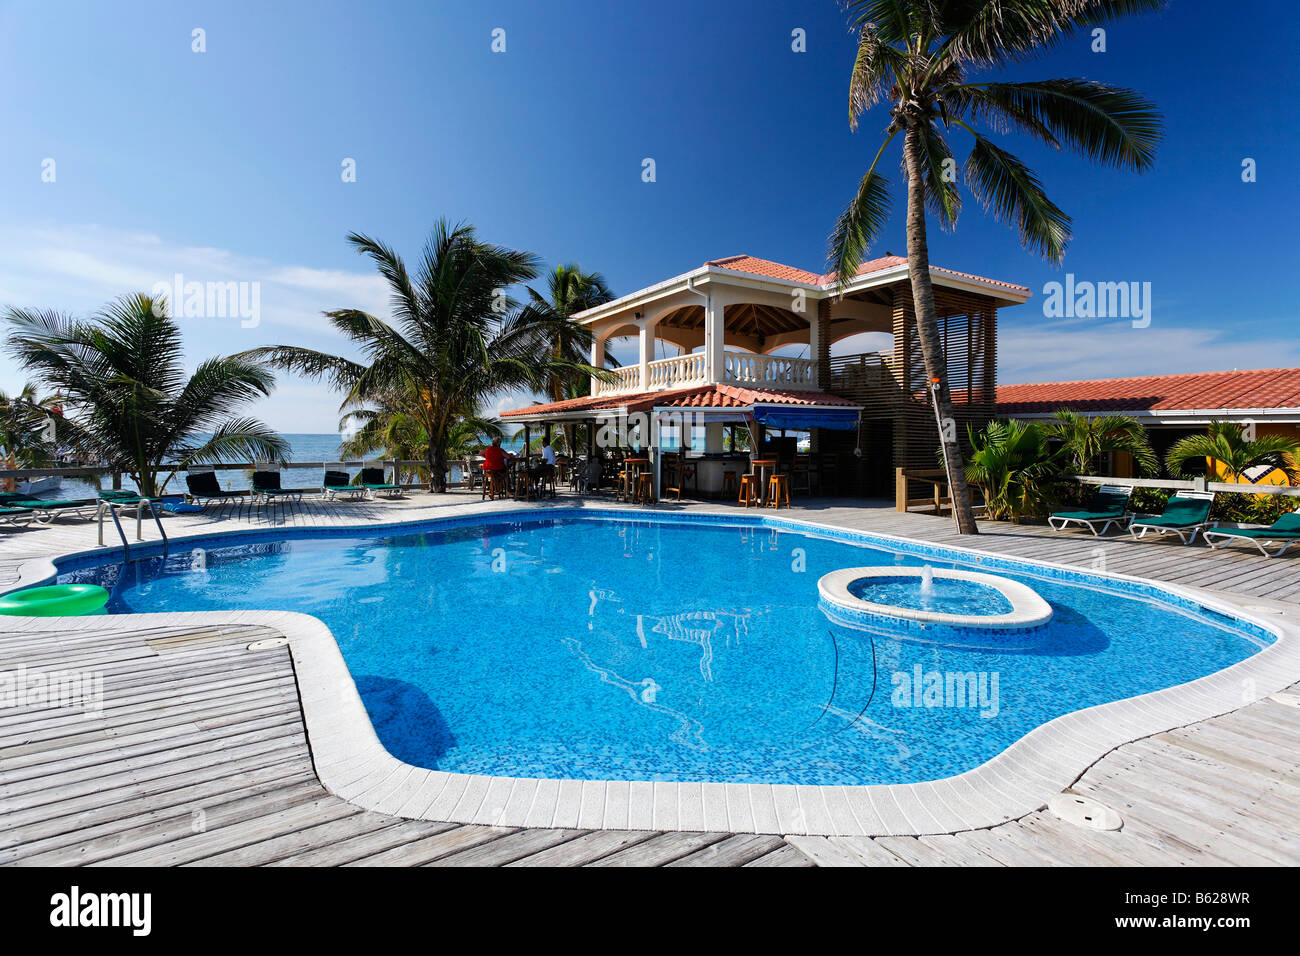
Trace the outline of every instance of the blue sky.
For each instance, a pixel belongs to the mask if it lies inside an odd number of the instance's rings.
[[[622,294],[723,256],[743,253],[822,270],[827,235],[879,143],[884,110],[868,115],[855,135],[846,123],[846,80],[855,47],[836,3],[723,0],[627,4],[581,0],[474,2],[79,3],[0,2],[0,305],[42,306],[86,314],[116,295],[172,279],[259,282],[262,321],[248,329],[236,318],[185,319],[190,360],[277,341],[345,351],[320,318],[321,309],[354,306],[385,312],[385,290],[343,238],[351,230],[369,232],[413,257],[437,216],[471,221],[484,238],[601,271]],[[1000,380],[1006,382],[1300,364],[1297,312],[1290,288],[1297,251],[1297,60],[1291,48],[1300,16],[1284,0],[1263,0],[1235,18],[1183,1],[1161,14],[1110,24],[1103,54],[1085,36],[1007,74],[1012,77],[1083,76],[1137,88],[1158,103],[1168,124],[1155,170],[1143,176],[1098,168],[1014,136],[1002,143],[1035,167],[1055,200],[1074,217],[1074,238],[1064,268],[1055,270],[1021,248],[1014,233],[969,201],[955,234],[930,231],[932,262],[1029,285],[1036,297],[1001,316]],[[1042,287],[1069,272],[1081,280],[1151,282],[1152,323],[1045,318]],[[337,401],[318,385],[287,379],[257,413],[284,431],[332,431]],[[877,254],[905,251],[901,197]],[[0,358],[0,386],[15,389],[23,373]],[[790,50],[795,27],[807,31],[807,53]],[[356,183],[340,179],[343,159],[356,160]],[[1257,182],[1240,179],[1245,157],[1257,162]],[[641,182],[645,157],[656,161],[657,182]],[[491,52],[493,29],[505,29],[506,52]],[[191,51],[193,29],[205,30],[206,53]],[[54,159],[55,182],[41,181],[46,159]]]

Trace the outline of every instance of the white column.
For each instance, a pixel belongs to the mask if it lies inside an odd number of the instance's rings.
[[[589,364],[596,368],[605,369],[605,350],[606,336],[601,333],[595,333],[593,337]],[[598,388],[602,383],[595,376],[591,376],[590,389],[590,394],[595,395]]]
[[[648,363],[653,359],[655,344],[655,337],[654,324],[648,320],[642,320],[639,326],[640,374],[640,385],[642,392],[650,388]]]
[[[720,294],[710,291],[705,307],[705,361],[707,381],[711,384],[722,382],[724,369],[725,321],[724,315],[725,301]]]
[[[820,364],[818,360],[821,345],[820,336],[820,327],[818,319],[818,307],[816,302],[811,302],[804,314],[809,317],[809,357],[813,363],[813,381],[816,388],[820,390],[822,386],[820,379]]]

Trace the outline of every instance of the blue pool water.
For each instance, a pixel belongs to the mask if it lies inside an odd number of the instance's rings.
[[[1268,634],[1209,613],[1055,579],[1013,573],[1053,605],[1055,616],[1028,653],[979,651],[904,640],[886,630],[864,631],[833,625],[818,607],[817,579],[831,570],[870,564],[956,566],[929,552],[901,553],[848,536],[814,534],[744,519],[693,521],[534,515],[528,518],[406,531],[306,533],[207,540],[205,551],[108,564],[64,563],[58,581],[100,582],[113,590],[110,613],[280,608],[316,615],[333,630],[380,739],[393,755],[419,766],[468,773],[568,778],[835,784],[905,783],[949,776],[977,766],[1041,723],[1069,711],[1186,682],[1245,659],[1271,640]],[[979,569],[1003,573],[992,561]]]
[[[848,589],[852,596],[868,602],[936,613],[988,616],[1010,613],[1013,609],[1011,604],[997,589],[975,581],[947,578],[933,578],[929,591],[922,588],[920,579],[882,576],[860,578],[850,583]]]

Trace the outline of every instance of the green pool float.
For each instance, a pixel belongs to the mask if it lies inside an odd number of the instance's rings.
[[[102,610],[110,595],[106,589],[95,585],[74,584],[39,587],[21,590],[0,597],[0,615],[27,616],[76,616],[96,613]]]

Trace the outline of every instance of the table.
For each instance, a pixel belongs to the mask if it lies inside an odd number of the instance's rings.
[[[650,464],[649,458],[625,458],[623,463],[625,471],[626,491],[627,500],[635,500],[639,478],[643,468],[648,468]]]
[[[778,463],[776,458],[750,458],[750,475],[754,474],[756,469],[761,473],[757,491],[757,499],[760,504],[765,504],[767,473],[769,468],[775,469]]]

